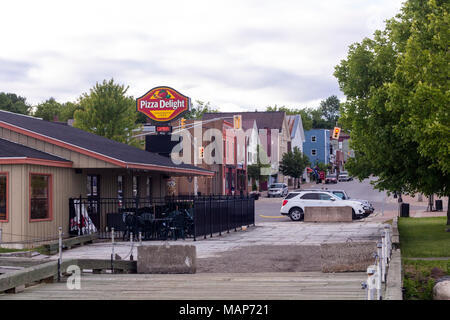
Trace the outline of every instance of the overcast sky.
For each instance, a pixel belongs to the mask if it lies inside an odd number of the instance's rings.
[[[118,82],[130,86],[128,94],[139,97],[155,86],[168,85],[195,100],[210,101],[212,105],[223,111],[263,110],[269,105],[296,107],[317,106],[321,100],[333,94],[343,98],[333,74],[335,65],[346,56],[349,45],[362,40],[384,25],[383,21],[398,13],[403,0],[363,0],[269,1],[259,0],[195,1],[113,1],[68,1],[24,1],[1,1],[0,38],[0,92],[12,92],[25,97],[33,105],[52,97],[61,102],[74,101],[98,82],[112,77]]]

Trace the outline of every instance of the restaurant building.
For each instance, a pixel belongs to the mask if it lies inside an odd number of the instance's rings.
[[[38,118],[2,111],[0,111],[0,227],[1,231],[0,246],[18,248],[34,246],[40,242],[55,238],[59,227],[63,228],[63,233],[67,236],[69,232],[69,198],[87,197],[96,201],[103,198],[116,199],[123,197],[141,197],[145,198],[164,197],[167,192],[167,182],[171,177],[184,176],[188,177],[201,176],[213,176],[213,172],[187,164],[176,165],[169,158],[108,139],[64,124],[45,121]],[[92,220],[98,230],[105,227],[105,217],[97,216],[93,213]]]

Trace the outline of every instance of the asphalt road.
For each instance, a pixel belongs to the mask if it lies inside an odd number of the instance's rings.
[[[314,188],[327,188],[330,190],[345,190],[350,197],[350,198],[367,200],[371,202],[375,208],[375,212],[382,212],[385,210],[395,210],[399,207],[397,203],[391,203],[387,202],[387,197],[386,192],[382,192],[375,190],[371,184],[369,178],[360,182],[356,180],[345,182],[339,182],[336,184],[318,184],[314,185]],[[280,210],[283,198],[273,198],[261,197],[255,204],[255,218],[256,222],[274,222],[291,221],[289,217],[280,215]]]

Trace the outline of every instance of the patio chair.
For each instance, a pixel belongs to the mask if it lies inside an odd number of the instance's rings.
[[[173,240],[177,240],[178,236],[178,235],[183,239],[185,239],[185,216],[181,212],[175,216],[172,220],[172,223],[170,229]]]

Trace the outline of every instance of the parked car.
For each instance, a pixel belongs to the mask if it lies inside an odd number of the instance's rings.
[[[344,200],[349,200],[361,202],[364,206],[365,211],[367,216],[372,213],[374,212],[374,208],[372,204],[369,201],[361,199],[354,199],[349,197],[345,190],[331,190],[327,188],[323,188],[321,189],[308,189],[298,190],[301,191],[324,192],[330,192]]]
[[[338,181],[349,181],[353,180],[353,177],[349,176],[348,173],[349,172],[344,171],[339,174]]]
[[[268,193],[268,197],[284,197],[288,195],[288,186],[284,183],[274,183],[269,186]]]
[[[325,184],[332,183],[336,184],[338,182],[336,174],[329,174],[331,175],[327,175],[325,180]]]
[[[332,193],[324,190],[319,191],[309,191],[293,192],[289,193],[283,201],[280,213],[283,215],[289,216],[293,221],[298,221],[303,220],[304,216],[305,207],[318,206],[329,206],[331,207],[348,206],[352,207],[352,218],[356,219],[364,217],[365,210],[361,202],[350,200],[344,200]]]
[[[361,199],[354,199],[349,197],[345,190],[329,190],[327,191],[331,192],[337,196],[344,200],[349,200],[361,202],[364,206],[366,216],[373,213],[374,212],[374,208],[372,204],[369,201]]]

